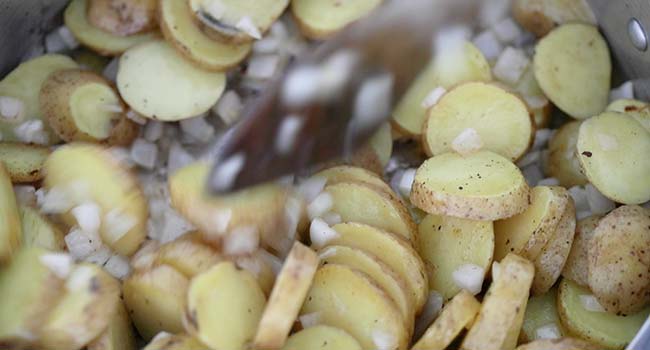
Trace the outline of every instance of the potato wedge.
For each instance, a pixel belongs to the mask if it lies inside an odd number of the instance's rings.
[[[627,314],[638,311],[649,303],[650,289],[650,252],[648,248],[650,244],[650,211],[638,206],[621,206],[608,214],[600,220],[593,233],[588,252],[588,278],[589,286],[598,300],[607,311],[618,314],[622,313]]]
[[[471,82],[457,86],[442,96],[438,102],[429,110],[423,128],[423,145],[426,152],[430,155],[438,155],[448,152],[453,151],[456,140],[463,131],[471,128],[478,134],[483,145],[482,149],[497,153],[513,161],[525,154],[532,142],[535,127],[526,103],[518,97],[495,85],[479,82]]]
[[[183,331],[182,316],[186,303],[186,295],[189,283],[187,278],[173,268],[167,265],[159,265],[145,271],[136,271],[124,281],[123,288],[124,301],[134,324],[139,333],[145,340],[149,340],[161,331],[174,332],[179,332]]]
[[[424,334],[412,348],[412,350],[443,350],[447,348],[463,329],[470,326],[482,306],[469,292],[462,290],[447,303],[433,323],[429,327]]]
[[[521,26],[533,33],[538,37],[542,37],[549,33],[554,27],[570,22],[581,22],[594,25],[598,25],[596,19],[587,1],[583,0],[514,0],[512,3],[512,12],[514,17]]]
[[[391,127],[389,123],[384,123],[369,140],[369,146],[374,150],[378,157],[382,169],[385,168],[389,161],[392,153],[393,147],[393,143],[391,131]]]
[[[312,287],[300,314],[318,313],[319,322],[324,324],[341,328],[357,339],[364,349],[382,348],[399,350],[406,349],[408,345],[408,336],[404,321],[398,309],[388,296],[370,277],[359,271],[343,265],[329,264],[320,268],[316,273]]]
[[[224,257],[219,254],[215,249],[207,245],[201,241],[198,233],[187,234],[175,240],[162,245],[158,250],[154,261],[156,263],[169,265],[190,279],[198,274],[207,270],[214,265],[224,260]]]
[[[618,316],[610,313],[590,311],[586,309],[581,301],[581,295],[592,295],[588,289],[581,287],[567,279],[563,279],[559,286],[557,306],[562,324],[571,334],[600,346],[612,349],[623,349],[633,338],[639,330],[650,313],[650,308],[646,308],[636,313],[626,316]]]
[[[202,31],[195,21],[193,12],[188,1],[166,0],[159,0],[159,15],[161,26],[161,30],[166,40],[185,57],[204,69],[212,71],[224,71],[235,66],[245,59],[251,49],[251,44],[228,44],[213,40],[207,34]],[[236,3],[253,2],[249,1],[229,2]],[[258,11],[262,9],[259,3]]]
[[[521,332],[519,338],[521,342],[530,342],[539,339],[538,330],[543,327],[555,327],[560,333],[560,335],[566,335],[566,332],[562,328],[557,309],[557,289],[554,288],[541,295],[531,297],[528,301],[522,326]]]
[[[576,148],[581,121],[573,121],[562,126],[555,132],[549,141],[548,146],[549,154],[548,161],[544,162],[544,172],[548,175],[557,179],[560,185],[568,188],[578,185],[584,185],[589,182],[582,172],[579,159]]]
[[[495,153],[488,151],[480,151],[465,157],[454,153],[446,153],[426,160],[417,170],[410,197],[411,203],[423,210],[431,214],[452,216],[476,220],[495,220],[507,218],[522,212],[527,208],[530,202],[530,190],[523,176],[517,167],[507,159]]]
[[[22,246],[35,246],[54,251],[61,251],[65,249],[64,234],[59,228],[42,215],[35,209],[27,206],[21,205],[18,209],[20,217],[22,235],[21,240]]]
[[[89,71],[78,69],[70,69],[57,71],[49,76],[42,86],[39,100],[44,117],[48,120],[49,124],[61,139],[67,142],[76,141],[101,142],[113,145],[128,145],[138,136],[139,126],[128,118],[123,111],[125,107],[117,92],[105,78]]]
[[[88,0],[87,21],[93,26],[116,36],[127,36],[150,31],[156,29],[157,25],[155,10],[156,10],[156,0]]]
[[[49,189],[56,188],[66,192],[77,205],[89,200],[94,202],[100,206],[102,210],[103,220],[110,214],[124,220],[130,220],[133,224],[129,230],[117,229],[111,225],[112,221],[102,220],[100,234],[104,243],[121,255],[129,256],[133,254],[146,237],[146,223],[148,215],[148,208],[143,194],[135,178],[111,155],[109,151],[98,146],[86,144],[69,144],[59,148],[50,155],[45,164],[46,175],[44,181],[45,187]],[[73,222],[70,217],[64,216],[69,222]]]
[[[22,235],[21,220],[14,192],[9,175],[6,170],[2,162],[0,162],[0,265],[9,261],[21,245]]]
[[[453,274],[462,265],[471,264],[481,267],[486,273],[489,269],[492,262],[495,238],[492,223],[488,221],[476,221],[445,216],[427,215],[419,225],[417,240],[417,249],[424,262],[427,269],[429,285],[429,290],[434,290],[441,294],[444,300],[449,300],[462,290],[454,281]]]
[[[558,339],[542,339],[534,341],[530,343],[521,345],[516,348],[516,350],[599,350],[601,349],[593,344],[578,339],[570,338],[562,338]]]
[[[283,348],[308,292],[310,288],[319,263],[319,256],[313,251],[299,242],[295,242],[286,259],[283,266],[279,273],[265,309],[262,315],[253,341],[254,349],[278,349]]]
[[[223,262],[214,266],[209,270],[193,278],[190,284],[187,295],[187,307],[184,314],[183,323],[188,332],[213,349],[224,349],[241,350],[246,349],[254,337],[266,303],[265,297],[256,280],[248,271],[239,270],[232,262]]]
[[[535,77],[547,97],[559,108],[570,116],[577,119],[585,119],[601,113],[607,105],[610,88],[610,80],[612,68],[609,50],[605,41],[595,26],[579,23],[563,24],[552,31],[538,42],[535,48],[534,63]]]
[[[594,215],[578,221],[576,224],[576,229],[573,243],[568,257],[562,272],[562,276],[571,280],[581,286],[588,286],[588,273],[589,259],[588,255],[595,229],[602,217],[598,215]]]
[[[612,111],[617,112],[624,113],[631,116],[641,124],[645,127],[644,128],[650,132],[650,110],[648,105],[644,102],[636,100],[626,99],[620,99],[610,103],[607,107],[606,111]]]
[[[107,328],[117,309],[120,301],[120,283],[100,267],[87,263],[83,263],[76,266],[71,272],[65,284],[65,292],[47,317],[40,333],[39,348],[47,350],[70,350],[79,349],[97,337]]]
[[[194,338],[186,334],[178,334],[160,333],[155,337],[151,341],[143,350],[207,350],[206,346]]]
[[[480,311],[459,349],[468,350],[473,349],[488,350],[492,349],[511,350],[515,348],[523,320],[524,311],[526,307],[530,288],[534,274],[534,267],[530,262],[514,254],[508,254],[500,263],[500,273],[493,278],[493,282],[485,297]]]
[[[379,176],[377,174],[360,167],[345,165],[340,165],[338,166],[330,167],[315,174],[311,177],[319,177],[327,179],[326,185],[331,185],[339,183],[354,182],[360,182],[371,185],[388,193],[394,195],[394,192],[388,184]]]
[[[294,17],[302,33],[307,37],[313,39],[324,39],[334,34],[350,23],[353,22],[366,15],[381,4],[381,0],[359,0],[352,2],[320,1],[306,0],[293,0],[291,3],[291,9]]]
[[[41,180],[43,176],[42,169],[45,159],[49,156],[50,152],[48,147],[32,144],[26,144],[11,142],[0,142],[0,162],[4,163],[5,169],[9,174],[12,183],[27,183]]]
[[[416,312],[417,314],[425,303],[428,295],[428,284],[424,264],[417,253],[406,240],[399,236],[368,225],[357,223],[343,223],[332,226],[339,235],[326,243],[329,245],[339,245],[357,248],[378,257],[404,279],[409,289],[409,295],[415,300]]]
[[[112,318],[106,330],[96,339],[89,343],[86,349],[89,350],[136,350],[136,340],[128,313],[123,303],[120,301]]]
[[[343,330],[338,328],[325,325],[317,325],[302,330],[292,335],[282,349],[285,350],[312,350],[317,348],[320,350],[362,350],[361,346],[357,340],[349,334]]]
[[[606,112],[582,123],[578,136],[577,147],[579,160],[584,173],[589,180],[602,194],[616,202],[627,204],[639,204],[650,200],[650,177],[646,176],[650,171],[650,158],[646,156],[650,151],[650,133],[638,122],[631,116],[615,112]],[[610,176],[612,169],[616,169],[616,176]]]
[[[64,20],[65,24],[80,43],[105,56],[116,56],[121,54],[132,46],[154,39],[158,36],[155,32],[138,34],[127,36],[120,36],[112,34],[94,26],[88,20],[87,14],[88,10],[88,0],[72,0],[64,12]]]
[[[23,115],[14,123],[3,120],[0,124],[0,131],[3,136],[3,141],[20,141],[14,131],[14,128],[24,121],[33,120],[41,120],[43,119],[39,103],[40,90],[43,83],[51,73],[60,70],[78,68],[77,64],[73,60],[66,56],[55,54],[48,54],[27,61],[21,64],[0,81],[0,96],[7,96],[16,98],[22,102],[23,106]],[[47,132],[48,140],[47,144],[56,144],[59,140],[55,133],[44,120],[44,130]]]

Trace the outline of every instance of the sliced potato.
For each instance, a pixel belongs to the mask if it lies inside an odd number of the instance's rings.
[[[499,220],[494,223],[495,239],[495,260],[499,261],[509,253],[517,254],[532,261],[539,255],[542,249],[553,236],[570,199],[567,191],[561,187],[537,186],[531,189],[531,204],[524,212],[504,220]]]
[[[447,348],[463,329],[470,326],[482,306],[469,292],[462,290],[448,303],[447,303],[433,323],[429,327],[424,334],[413,347],[412,350],[443,350]]]
[[[207,270],[214,265],[224,260],[224,257],[219,254],[216,250],[202,242],[198,233],[194,233],[185,235],[180,238],[162,245],[157,251],[154,262],[169,265],[184,275],[189,279]]]
[[[110,321],[107,329],[96,339],[89,343],[86,349],[89,350],[137,350],[136,341],[129,316],[123,303],[119,301],[115,313]]]
[[[22,233],[21,242],[22,246],[36,246],[55,251],[65,250],[64,234],[60,229],[43,216],[36,209],[22,205],[18,208],[21,222],[21,229]]]
[[[389,123],[384,123],[369,140],[369,144],[371,148],[375,151],[379,160],[382,169],[385,168],[389,161],[392,153],[393,147],[393,143],[391,131],[391,127]]]
[[[150,31],[156,28],[157,24],[155,16],[156,4],[156,0],[88,0],[87,21],[93,26],[114,35],[121,36],[128,36],[144,32]]]
[[[21,244],[22,236],[21,220],[14,192],[10,178],[2,162],[0,162],[0,264],[8,262],[19,248]]]
[[[133,225],[128,231],[122,230],[116,231],[112,225],[104,220],[99,232],[103,242],[119,254],[129,256],[133,254],[146,237],[146,225],[148,214],[148,208],[143,194],[135,178],[111,155],[109,151],[98,146],[86,144],[69,144],[59,148],[50,155],[45,164],[46,175],[44,181],[45,187],[49,189],[56,188],[66,192],[74,203],[79,204],[85,201],[93,201],[101,207],[103,216],[110,214],[124,220],[131,220]],[[64,216],[69,222],[73,222],[70,217]]]
[[[319,263],[319,257],[314,251],[298,242],[296,242],[287,257],[282,268],[279,273],[265,309],[261,317],[253,342],[254,349],[281,349],[285,343],[310,288]]]
[[[325,325],[317,325],[302,330],[292,335],[282,349],[285,350],[312,350],[317,348],[320,350],[362,350],[361,346],[357,340],[349,334],[343,330],[338,328]]]
[[[222,262],[192,279],[187,293],[187,305],[183,321],[186,330],[212,349],[223,349],[242,350],[247,349],[255,334],[265,306],[265,297],[256,280],[249,272],[237,269],[232,262]]]
[[[192,10],[188,1],[166,0],[159,0],[159,16],[161,24],[161,31],[168,42],[185,57],[204,69],[214,71],[223,71],[235,66],[245,59],[251,49],[251,44],[228,44],[213,40],[207,34],[202,31],[193,18]],[[235,2],[240,4],[252,2],[252,0]],[[264,9],[259,5],[258,11]],[[235,3],[233,0],[228,3]],[[229,6],[237,6],[232,4]]]
[[[633,118],[627,115],[615,112],[606,112],[582,123],[578,136],[577,147],[578,156],[584,173],[589,180],[602,194],[616,202],[627,204],[639,204],[650,200],[650,177],[646,175],[650,172],[650,142],[650,133],[639,123]],[[611,171],[616,168],[616,176],[611,176]]]
[[[72,0],[64,12],[64,20],[65,24],[80,43],[103,55],[110,56],[115,56],[122,53],[131,47],[136,45],[153,39],[157,37],[156,32],[138,34],[127,36],[120,36],[112,34],[94,26],[89,22],[87,17],[88,7],[88,0]]]
[[[528,301],[522,326],[521,333],[519,338],[521,342],[529,342],[539,338],[537,331],[543,327],[551,327],[555,326],[560,333],[560,335],[565,335],[566,332],[562,329],[557,309],[557,289],[554,288],[541,295],[531,297]]]
[[[381,4],[381,0],[332,1],[296,0],[291,1],[291,10],[303,34],[309,38],[314,39],[324,39],[334,34],[350,23],[353,22],[366,15]]]
[[[79,349],[100,335],[108,326],[115,313],[120,301],[120,283],[100,267],[87,263],[82,263],[72,270],[65,285],[66,289],[62,297],[47,317],[40,333],[40,348],[48,350],[70,350]]]
[[[317,313],[319,322],[328,325],[341,328],[357,339],[364,349],[382,348],[399,350],[406,349],[408,345],[408,336],[404,321],[398,309],[388,296],[370,277],[359,271],[343,265],[329,264],[318,269],[301,314]]]
[[[535,126],[525,102],[518,97],[495,85],[479,82],[469,82],[456,87],[442,96],[438,102],[427,112],[427,117],[423,127],[423,143],[425,151],[431,155],[438,155],[453,150],[453,145],[461,133],[470,128],[474,130],[480,138],[484,149],[497,153],[513,161],[525,154],[532,142]]]
[[[194,338],[186,334],[177,334],[161,333],[154,338],[143,350],[206,350],[206,346]]]
[[[49,124],[61,139],[68,142],[75,141],[98,142],[104,142],[111,145],[129,145],[138,135],[139,126],[125,116],[123,103],[117,92],[104,77],[89,71],[78,69],[56,71],[43,83],[39,100],[44,117],[48,120]]]
[[[650,132],[650,110],[648,105],[644,102],[636,100],[628,99],[621,99],[614,101],[608,105],[606,110],[609,111],[624,113],[631,116],[641,124],[645,127],[644,128]]]
[[[560,317],[563,326],[572,334],[583,339],[594,343],[602,347],[613,349],[623,349],[634,337],[639,330],[650,313],[650,307],[643,310],[627,316],[619,316],[606,312],[590,311],[585,308],[580,296],[592,294],[588,289],[581,287],[567,279],[563,279],[559,286],[558,300],[557,304]]]
[[[481,151],[464,157],[455,153],[445,153],[426,160],[417,170],[410,197],[411,202],[419,208],[431,214],[452,216],[477,220],[496,220],[510,217],[522,212],[528,207],[530,200],[530,190],[523,176],[517,167],[507,159],[495,153],[488,151]]]
[[[11,142],[0,142],[0,160],[4,165],[13,183],[20,183],[33,182],[41,180],[43,176],[42,170],[44,162],[50,153],[49,148],[40,145],[30,144],[26,144]]]
[[[428,272],[429,289],[434,290],[441,294],[445,300],[449,300],[462,290],[454,281],[453,274],[461,265],[472,264],[480,267],[487,273],[492,262],[495,238],[492,223],[488,221],[476,221],[445,216],[427,215],[419,225],[417,241],[417,249],[424,262]]]
[[[473,349],[488,350],[492,349],[511,350],[515,348],[523,321],[523,317],[527,302],[534,274],[534,267],[530,262],[514,254],[508,254],[500,263],[500,272],[497,276],[493,276],[493,282],[485,296],[481,310],[462,343],[460,349]]]
[[[588,286],[588,273],[589,259],[588,255],[595,229],[602,217],[598,215],[594,215],[578,221],[576,225],[576,229],[573,243],[568,257],[562,272],[562,276],[571,280],[581,286]]]
[[[183,331],[182,316],[186,301],[186,295],[189,283],[187,278],[173,268],[167,265],[159,265],[145,271],[136,271],[124,281],[123,288],[124,301],[134,324],[139,333],[145,340],[149,340],[161,331],[174,332],[179,332]]]
[[[538,42],[535,48],[534,63],[535,77],[547,97],[559,108],[572,117],[578,119],[585,119],[601,113],[607,105],[610,88],[610,80],[612,68],[609,50],[605,41],[595,26],[579,23],[563,24],[552,31]]]
[[[578,139],[578,135],[581,123],[580,121],[573,121],[562,126],[555,132],[549,141],[548,146],[549,153],[548,157],[548,161],[544,162],[545,167],[544,172],[554,178],[558,179],[560,185],[568,188],[578,185],[585,185],[588,181],[584,174],[582,173],[579,158],[579,156],[576,151],[576,147]]]
[[[313,177],[319,177],[327,179],[326,185],[331,185],[343,182],[362,182],[371,185],[388,193],[394,195],[394,193],[390,186],[379,176],[377,174],[360,167],[345,165],[340,165],[325,169],[313,175]]]
[[[580,22],[597,25],[596,19],[587,1],[583,0],[514,0],[512,3],[512,13],[517,22],[527,30],[533,33],[538,37],[543,37],[557,26],[570,22]]]
[[[527,344],[520,345],[516,350],[602,350],[593,344],[578,339],[570,338],[561,338],[559,339],[543,339],[537,340]]]
[[[638,206],[621,206],[608,214],[600,220],[593,233],[588,252],[588,278],[589,286],[598,300],[608,312],[619,314],[623,313],[627,314],[638,311],[650,302],[650,249],[650,211]]]

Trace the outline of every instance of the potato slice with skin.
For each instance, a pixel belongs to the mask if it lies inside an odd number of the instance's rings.
[[[160,333],[142,350],[206,350],[207,347],[194,338],[186,334],[178,334]]]
[[[596,19],[587,1],[583,0],[514,0],[512,3],[512,13],[517,22],[527,30],[533,33],[538,37],[542,37],[549,33],[556,26],[570,22],[581,22],[589,24],[597,25]]]
[[[317,348],[320,350],[363,350],[356,339],[342,329],[325,325],[317,325],[302,330],[292,335],[282,349],[285,350],[312,350]]]
[[[428,112],[423,128],[423,145],[426,152],[430,155],[439,155],[453,150],[453,144],[458,136],[469,128],[474,129],[483,143],[482,149],[497,153],[513,161],[525,154],[532,142],[535,128],[533,120],[525,102],[518,97],[497,86],[480,82],[470,82],[456,87],[445,94],[440,99]]]
[[[577,149],[579,159],[584,173],[589,180],[602,194],[616,202],[627,204],[639,204],[650,200],[650,172],[650,142],[650,133],[632,117],[624,114],[613,112],[606,112],[582,123],[578,134]],[[616,169],[616,176],[611,176],[612,169]]]
[[[327,245],[338,245],[347,246],[360,249],[380,258],[385,263],[389,266],[399,275],[403,277],[410,291],[410,294],[415,301],[416,311],[420,310],[426,301],[428,294],[428,287],[426,274],[424,264],[417,253],[406,240],[399,236],[368,225],[357,223],[343,223],[332,226],[339,235],[327,242]]]
[[[573,243],[568,257],[562,272],[562,276],[571,280],[581,286],[588,286],[588,271],[589,261],[588,254],[595,229],[602,217],[598,215],[594,215],[578,221],[576,225],[576,229]]]
[[[137,350],[136,341],[129,316],[123,303],[120,301],[112,318],[106,330],[96,339],[89,343],[86,349],[89,350]]]
[[[494,247],[494,234],[492,222],[486,221],[476,221],[445,216],[427,215],[419,225],[417,241],[417,250],[424,261],[428,273],[429,289],[439,292],[445,300],[449,300],[462,290],[453,279],[453,272],[462,265],[469,264],[477,265],[487,272],[492,262]]]
[[[213,349],[225,349],[240,350],[247,349],[254,336],[266,303],[265,297],[253,275],[247,271],[239,270],[232,262],[222,262],[192,279],[187,294],[187,306],[183,319],[183,324],[188,332]]]
[[[477,220],[495,220],[507,218],[523,212],[528,206],[530,202],[530,190],[523,176],[517,167],[507,159],[495,153],[488,151],[480,151],[464,157],[454,153],[445,153],[426,160],[417,170],[410,197],[411,203],[430,214],[444,215]]]
[[[212,39],[202,31],[195,21],[194,16],[190,7],[189,1],[165,0],[159,0],[159,16],[161,24],[161,31],[168,42],[185,57],[202,68],[211,71],[224,71],[238,64],[247,57],[251,49],[251,44],[226,44]]]
[[[381,0],[332,1],[296,0],[291,1],[291,9],[295,19],[303,35],[311,39],[324,39],[336,33],[350,23],[355,21],[366,15],[381,4]]]
[[[566,189],[558,186],[537,186],[531,189],[531,205],[523,212],[507,219],[495,221],[494,225],[495,237],[495,260],[499,261],[509,253],[517,254],[532,261],[539,255],[544,247],[554,234],[567,207],[570,198]]]
[[[650,226],[650,211],[638,206],[621,206],[608,214],[599,221],[589,245],[588,258],[588,278],[589,286],[598,300],[608,312],[619,314],[623,313],[627,314],[638,311],[649,303],[650,289]]]
[[[639,330],[650,313],[650,307],[643,310],[627,316],[619,316],[605,312],[597,312],[586,310],[581,300],[581,295],[592,295],[588,289],[581,287],[567,279],[563,279],[559,286],[558,299],[557,305],[562,325],[572,334],[602,347],[613,349],[623,349],[633,338]]]
[[[162,245],[157,251],[155,261],[156,263],[169,265],[188,278],[191,278],[207,270],[218,263],[224,260],[224,257],[219,254],[216,250],[201,241],[198,233],[187,234],[175,240]]]
[[[156,0],[88,0],[87,21],[93,26],[114,35],[127,37],[131,35],[150,31],[156,29],[157,23],[155,16]]]
[[[225,77],[223,73],[205,71],[189,63],[167,43],[159,40],[154,40],[134,47],[125,52],[121,57],[117,77],[117,85],[121,96],[131,108],[145,117],[166,122],[171,121],[177,121],[199,115],[207,111],[217,102],[225,87]]]
[[[494,277],[492,284],[485,297],[480,311],[459,349],[468,350],[474,349],[487,350],[493,349],[510,350],[515,348],[523,320],[524,311],[526,307],[530,288],[534,274],[534,267],[530,262],[514,254],[508,254],[500,263],[500,273]]]
[[[15,195],[10,178],[2,162],[0,162],[0,265],[9,261],[21,245],[22,236],[21,221],[16,200]]]
[[[324,324],[341,328],[357,339],[364,349],[374,349],[379,347],[398,350],[406,349],[408,345],[408,336],[404,321],[397,307],[384,291],[367,275],[357,270],[343,265],[329,264],[320,268],[317,272],[311,289],[301,312],[303,314],[318,313],[319,322]]]
[[[11,179],[12,183],[26,183],[41,180],[43,176],[42,170],[43,164],[51,152],[48,147],[32,144],[27,144],[12,142],[0,142],[0,162],[3,162],[5,169],[8,173]]]
[[[295,242],[279,273],[265,309],[260,320],[253,343],[254,349],[278,349],[282,348],[287,339],[304,301],[311,285],[319,263],[319,256],[313,251],[299,242]]]
[[[629,115],[639,122],[644,128],[650,132],[650,107],[644,102],[636,100],[628,99],[619,99],[609,104],[606,110],[611,111],[623,113]]]
[[[135,272],[124,281],[123,288],[124,301],[134,324],[140,335],[146,340],[151,339],[160,331],[179,332],[183,331],[182,316],[186,303],[186,294],[189,283],[188,279],[175,269],[167,265],[158,265],[148,270]]]
[[[65,285],[66,291],[46,319],[40,333],[40,348],[47,350],[70,350],[79,349],[100,335],[108,326],[120,302],[120,283],[101,268],[95,265],[87,263],[82,263],[73,269]]]
[[[121,54],[132,46],[154,39],[158,36],[155,32],[138,34],[127,36],[120,36],[112,34],[94,26],[89,22],[87,17],[88,5],[88,0],[72,0],[64,12],[64,22],[78,41],[83,45],[92,49],[100,54],[108,56],[116,56]]]
[[[560,335],[565,335],[566,333],[562,328],[557,309],[557,288],[553,288],[542,295],[531,297],[528,301],[522,326],[521,332],[519,338],[521,342],[528,342],[538,339],[537,331],[539,328],[554,325],[561,332]]]
[[[555,132],[549,141],[548,146],[549,154],[548,159],[544,164],[545,167],[544,172],[550,176],[558,179],[559,184],[568,188],[578,185],[584,185],[589,182],[582,172],[578,155],[576,151],[576,147],[578,139],[578,135],[581,123],[580,121],[573,121],[562,126]]]
[[[65,191],[72,197],[73,202],[79,204],[88,200],[95,202],[101,207],[103,216],[110,213],[128,216],[126,219],[132,220],[134,224],[127,232],[119,232],[118,236],[104,219],[100,232],[103,242],[119,254],[129,256],[133,254],[146,237],[146,223],[148,215],[148,208],[141,190],[136,180],[117,160],[113,158],[108,150],[95,145],[74,143],[60,147],[50,155],[45,164],[46,175],[43,183],[47,189],[58,188]],[[74,187],[74,191],[69,190]]]
[[[377,174],[360,167],[345,165],[340,165],[338,166],[330,167],[315,174],[311,177],[319,177],[327,179],[326,185],[331,185],[339,183],[352,182],[362,182],[371,185],[388,193],[394,195],[394,192],[388,184],[380,177]]]
[[[606,42],[595,26],[579,23],[563,24],[552,31],[538,42],[535,48],[534,63],[535,77],[547,97],[559,108],[572,117],[578,119],[585,119],[601,113],[607,105],[610,88],[610,80],[612,68],[609,51]]]
[[[139,127],[122,112],[125,108],[117,92],[105,78],[89,71],[78,69],[56,71],[42,85],[40,97],[41,110],[51,126],[60,138],[68,142],[74,141],[101,142],[113,145],[129,145],[138,135]]]
[[[22,246],[38,246],[49,250],[60,251],[65,250],[64,234],[60,229],[43,216],[36,209],[22,205],[18,208],[21,222],[22,236],[21,242]]]
[[[433,323],[429,327],[424,334],[413,347],[412,350],[442,350],[446,349],[465,327],[469,327],[482,306],[469,292],[462,290],[448,303],[447,303]]]
[[[516,350],[602,350],[593,344],[578,339],[570,338],[561,338],[559,339],[543,339],[537,340],[527,344],[520,345]]]

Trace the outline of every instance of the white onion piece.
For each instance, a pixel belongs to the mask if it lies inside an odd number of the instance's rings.
[[[81,230],[85,232],[96,232],[99,230],[101,223],[101,208],[96,203],[92,202],[85,202],[71,209],[71,214],[72,214]]]
[[[521,168],[526,167],[526,166],[540,162],[541,158],[541,151],[535,151],[533,150],[524,155],[521,159],[517,161],[517,166]]]
[[[609,96],[609,102],[614,101],[620,99],[634,99],[634,85],[632,81],[627,81],[618,87],[611,90]]]
[[[171,174],[177,170],[181,168],[194,162],[195,158],[188,152],[177,142],[173,142],[169,150],[167,162],[167,166],[168,174]]]
[[[333,229],[329,227],[326,222],[318,218],[311,221],[310,230],[310,238],[313,246],[318,249],[326,245],[328,241],[337,237],[338,237],[338,233]]]
[[[306,202],[310,202],[314,200],[323,190],[327,182],[327,179],[322,177],[315,176],[307,179],[303,181],[298,185],[297,190]]]
[[[429,108],[435,105],[438,101],[447,91],[444,87],[439,86],[430,91],[427,95],[423,100],[421,104],[421,106],[425,108]]]
[[[109,240],[107,243],[111,244],[116,242],[132,229],[137,223],[137,219],[130,214],[126,213],[119,209],[113,209],[108,211],[104,217],[103,224],[104,232]]]
[[[536,339],[557,339],[561,337],[561,333],[558,327],[555,323],[551,323],[543,326],[536,329],[535,333]]]
[[[534,142],[532,148],[532,149],[537,150],[541,149],[542,148],[548,143],[549,139],[553,136],[554,132],[553,130],[549,129],[540,129],[535,132]]]
[[[274,255],[268,252],[267,250],[262,249],[258,251],[259,256],[268,264],[276,275],[278,274],[281,269],[283,265],[283,263],[281,259]]]
[[[162,229],[159,233],[159,239],[161,243],[165,243],[173,241],[180,237],[186,233],[195,229],[184,217],[179,214],[172,208],[168,207],[165,213],[164,218]]]
[[[522,30],[512,18],[506,18],[492,25],[491,29],[495,34],[500,41],[505,44],[509,44],[515,42],[518,38],[522,36],[523,32]]]
[[[285,236],[292,240],[294,239],[297,231],[298,225],[302,216],[303,210],[303,203],[301,199],[296,197],[295,195],[290,195],[287,199],[285,203],[285,210],[284,214],[285,218],[285,224],[286,230]]]
[[[409,198],[417,169],[412,168],[404,171],[401,177],[398,185],[399,193],[406,198]]]
[[[20,99],[8,96],[0,96],[0,117],[4,122],[13,123],[19,122],[23,119],[24,115],[24,103]]]
[[[215,133],[214,127],[207,122],[205,116],[196,116],[196,117],[185,119],[180,121],[180,126],[183,132],[191,136],[191,138],[204,143],[212,139],[212,138]]]
[[[159,140],[163,136],[164,132],[164,123],[159,121],[152,120],[148,121],[144,129],[144,136],[143,134],[144,139],[150,142],[155,142]]]
[[[117,81],[116,80],[118,70],[119,66],[119,57],[115,57],[105,66],[103,72],[102,70],[102,75],[107,79],[113,82]]]
[[[541,180],[536,184],[539,186],[557,186],[560,184],[558,179],[557,179],[553,177],[548,177],[550,178],[545,178]]]
[[[225,236],[223,249],[225,254],[230,255],[238,255],[249,254],[257,250],[259,243],[259,233],[256,227],[252,226],[245,226],[243,227],[238,227],[232,230],[229,234]]]
[[[472,41],[475,46],[483,53],[484,57],[488,60],[494,60],[500,55],[504,48],[500,41],[498,40],[496,35],[490,30],[486,30],[477,35]]]
[[[483,0],[480,7],[478,17],[479,24],[484,28],[489,27],[494,24],[506,17],[510,12],[510,8],[511,0]]]
[[[83,261],[95,264],[101,266],[103,266],[113,254],[110,249],[106,246],[102,244],[98,249],[84,258],[83,257]]]
[[[579,295],[579,298],[582,305],[585,310],[593,312],[606,312],[606,311],[603,307],[598,301],[594,295]]]
[[[493,73],[496,78],[508,84],[516,84],[519,80],[531,62],[523,50],[522,50],[511,47],[507,47],[498,58],[496,63],[493,69]]]
[[[452,274],[453,280],[458,287],[466,290],[474,295],[478,294],[481,290],[482,287],[485,270],[479,266],[474,264],[463,264],[456,269]]]
[[[157,145],[144,139],[138,138],[133,143],[131,147],[130,156],[133,162],[138,165],[144,168],[149,169],[153,169],[156,163],[158,154],[158,149]]]
[[[447,53],[450,51],[456,51],[464,50],[465,44],[471,36],[472,31],[469,27],[462,25],[451,25],[436,32],[434,39],[434,47],[433,47],[436,57],[440,57],[441,53]],[[455,55],[449,55],[449,57],[454,56],[455,58]]]
[[[438,315],[442,308],[443,304],[443,298],[441,294],[434,290],[433,289],[430,293],[421,313],[417,318],[415,323],[414,334],[413,338],[418,339],[422,336],[429,326],[435,319]]]
[[[146,117],[143,116],[137,112],[132,109],[129,109],[126,113],[126,117],[130,120],[137,124],[141,125],[145,125],[148,121]]]
[[[77,48],[80,44],[72,33],[67,26],[63,25],[56,30],[61,38],[68,49],[72,50]]]
[[[61,187],[53,187],[48,190],[41,188],[35,192],[37,200],[37,203],[41,210],[45,214],[58,214],[66,212],[73,207],[74,203],[69,193]]]
[[[114,277],[122,280],[127,277],[130,271],[130,266],[128,260],[122,256],[118,254],[111,256],[105,264],[104,267],[105,270]]]
[[[261,54],[269,54],[276,53],[279,49],[279,48],[282,43],[279,39],[273,36],[267,36],[257,41],[252,45],[253,52]]]
[[[72,256],[76,259],[82,259],[86,257],[94,252],[101,247],[102,242],[100,238],[90,235],[87,233],[83,232],[77,228],[73,228],[64,238],[65,243],[68,250]]]
[[[542,171],[540,163],[534,163],[523,168],[522,173],[527,182],[531,186],[536,186],[544,177],[543,171]]]
[[[397,338],[391,333],[379,330],[373,330],[372,335],[373,343],[377,350],[394,350],[397,346]]]
[[[328,212],[322,215],[321,214],[321,219],[326,222],[329,226],[333,226],[342,222],[342,218],[339,214],[332,212]]]
[[[28,143],[42,144],[45,145],[49,142],[49,137],[47,133],[44,129],[44,125],[42,120],[35,119],[37,120],[29,120],[22,123],[13,129],[15,135],[21,142]]]
[[[576,209],[576,212],[586,211],[590,212],[589,202],[588,201],[586,189],[581,186],[577,185],[568,189],[568,191],[572,198],[573,198]]]
[[[606,197],[595,187],[591,184],[587,184],[585,187],[587,200],[591,213],[596,214],[605,214],[614,209],[615,209],[616,205],[613,201]]]
[[[213,110],[221,119],[228,126],[233,124],[239,120],[243,108],[243,104],[239,95],[233,90],[227,90],[221,97],[215,106]]]
[[[327,212],[332,208],[333,204],[333,199],[331,195],[327,192],[322,192],[312,201],[311,201],[307,207],[307,213],[310,220],[321,216]]]
[[[261,39],[262,35],[250,16],[244,16],[236,23],[235,27],[245,33],[249,36],[255,39]]]
[[[51,271],[59,278],[65,280],[69,275],[71,271],[73,264],[73,260],[69,254],[63,253],[46,253],[39,257],[40,262]]]
[[[255,56],[249,60],[248,67],[246,71],[246,76],[252,79],[259,80],[266,80],[272,78],[275,74],[279,67],[280,59],[279,55],[258,55],[260,56]]]
[[[479,150],[483,147],[483,143],[481,138],[477,131],[473,128],[467,128],[457,135],[457,136],[452,142],[452,149],[458,153],[462,155],[467,155],[475,152]]]

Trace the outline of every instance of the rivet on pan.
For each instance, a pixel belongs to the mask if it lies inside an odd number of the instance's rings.
[[[641,51],[646,51],[648,45],[647,41],[647,37],[644,29],[637,19],[633,18],[628,22],[628,33],[631,41],[634,47]]]

